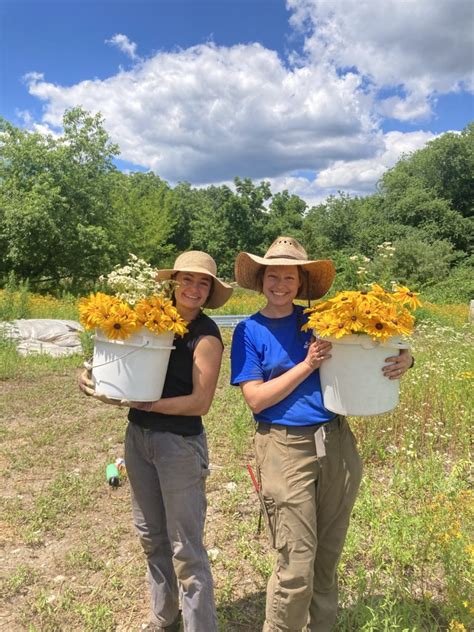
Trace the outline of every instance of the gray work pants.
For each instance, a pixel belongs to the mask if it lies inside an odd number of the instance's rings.
[[[269,530],[273,545],[277,552],[276,563],[267,588],[266,617],[263,632],[330,632],[336,619],[338,598],[337,569],[362,474],[362,463],[357,451],[353,435],[345,419],[339,417],[327,425],[324,440],[326,456],[318,456],[317,444],[322,436],[315,437],[315,427],[264,426],[258,428],[255,438],[256,461],[261,479],[262,491],[268,511]]]
[[[129,423],[126,433],[125,446],[125,461],[132,494],[132,509],[134,522],[147,558],[148,574],[151,596],[151,621],[163,627],[172,623],[178,614],[180,597],[183,611],[184,628],[185,632],[217,632],[217,622],[210,565],[203,542],[203,534],[206,510],[205,480],[209,472],[207,445],[205,434],[185,437],[167,432],[159,432],[146,430],[133,423]]]

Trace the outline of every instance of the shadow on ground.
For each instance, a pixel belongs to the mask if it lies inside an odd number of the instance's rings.
[[[265,613],[265,591],[250,594],[240,599],[227,602],[221,602],[217,609],[219,624],[219,630],[222,632],[258,632],[262,629]]]
[[[419,632],[438,632],[445,631],[448,627],[448,622],[443,619],[436,604],[408,598],[403,600],[390,600],[381,595],[362,599],[347,607],[341,608],[333,632],[378,632],[382,630],[415,630]],[[265,610],[265,592],[261,591],[247,596],[238,600],[221,603],[218,608],[219,628],[220,632],[260,632],[263,626]]]

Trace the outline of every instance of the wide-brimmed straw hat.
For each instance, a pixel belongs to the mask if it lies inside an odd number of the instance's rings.
[[[258,256],[242,251],[238,256],[235,263],[235,277],[239,286],[249,289],[258,290],[258,273],[262,266],[280,266],[297,265],[307,272],[307,280],[302,285],[296,298],[312,300],[322,297],[331,287],[335,274],[334,263],[330,260],[309,260],[306,251],[298,241],[291,237],[280,236],[272,244],[263,257]]]
[[[187,251],[178,256],[172,269],[166,269],[158,270],[156,278],[159,280],[166,280],[171,278],[174,273],[179,272],[192,272],[205,274],[213,277],[213,286],[210,294],[205,306],[209,308],[217,308],[225,304],[233,292],[233,287],[217,278],[217,267],[213,258],[205,252],[199,251]]]

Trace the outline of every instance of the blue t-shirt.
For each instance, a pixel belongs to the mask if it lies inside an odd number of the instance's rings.
[[[306,321],[307,317],[303,312],[303,306],[294,306],[292,315],[281,318],[268,318],[258,312],[238,324],[233,335],[231,354],[231,385],[237,385],[248,380],[261,380],[266,381],[277,377],[305,359],[311,338],[311,332],[301,332],[301,327]],[[293,426],[311,425],[328,421],[334,417],[334,413],[324,408],[322,398],[319,370],[312,373],[286,397],[275,405],[269,407],[254,415],[255,421]]]

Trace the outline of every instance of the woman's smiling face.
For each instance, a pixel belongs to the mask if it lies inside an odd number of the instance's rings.
[[[301,283],[298,266],[294,265],[286,266],[267,266],[264,273],[263,278],[262,291],[267,300],[269,306],[283,307],[291,304],[298,293]]]
[[[212,279],[209,275],[195,272],[178,272],[174,279],[180,284],[175,290],[175,297],[177,308],[183,307],[187,310],[197,310],[204,306],[209,296],[212,285]]]

